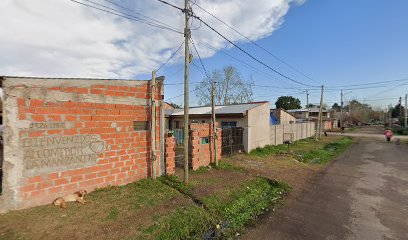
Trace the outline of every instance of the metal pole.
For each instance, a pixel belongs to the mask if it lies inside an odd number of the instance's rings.
[[[150,89],[151,114],[151,124],[150,128],[151,136],[151,165],[152,171],[151,175],[153,179],[156,179],[156,162],[157,158],[156,153],[156,106],[155,102],[156,84],[156,72],[154,69],[152,72],[152,77]]]
[[[211,97],[212,109],[212,119],[213,137],[214,145],[215,161],[215,165],[218,166],[218,154],[217,137],[216,121],[215,110],[215,103],[214,99],[215,91],[215,83],[213,80],[212,85]]]
[[[189,170],[189,87],[188,83],[189,79],[189,65],[191,59],[189,49],[190,30],[189,17],[190,12],[189,5],[189,0],[185,0],[185,27],[184,31],[185,43],[185,63],[184,86],[184,132],[183,136],[184,146],[184,183],[188,184]]]

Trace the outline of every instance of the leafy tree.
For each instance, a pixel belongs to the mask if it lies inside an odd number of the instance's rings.
[[[400,112],[402,112],[402,116],[403,118],[404,114],[405,109],[403,105],[402,107],[402,105],[398,103],[393,109],[392,107],[392,118],[400,118],[401,116]]]
[[[222,69],[218,70],[214,70],[210,75],[202,80],[195,88],[195,93],[199,101],[199,105],[207,105],[211,104],[211,88],[212,82],[215,82],[215,105],[225,105],[237,103],[242,103],[249,102],[253,100],[252,82],[251,78],[248,80],[243,79],[241,75],[235,67],[231,66],[227,66]]]
[[[277,108],[281,108],[286,110],[291,109],[300,109],[301,107],[301,103],[299,99],[291,96],[282,96],[278,98],[275,104]]]
[[[332,105],[332,109],[338,112],[339,111],[341,110],[341,106],[337,103],[335,103]]]

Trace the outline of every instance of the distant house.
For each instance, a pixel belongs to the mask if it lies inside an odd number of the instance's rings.
[[[217,122],[219,127],[224,128],[242,127],[244,130],[244,135],[243,139],[244,143],[244,150],[248,152],[258,147],[262,147],[270,143],[269,131],[270,129],[270,111],[269,102],[265,101],[263,102],[255,102],[240,104],[226,105],[216,106],[215,109]],[[191,107],[189,110],[189,123],[211,123],[211,106],[206,106],[204,107]],[[183,128],[184,122],[184,109],[169,109],[165,111],[168,122],[167,128],[171,130]]]
[[[271,109],[270,112],[270,123],[271,125],[286,124],[292,124],[296,122],[296,118],[291,114],[286,111],[287,110],[281,109]]]
[[[295,109],[287,110],[287,112],[291,114],[296,118],[296,122],[303,122],[312,121],[317,123],[319,119],[319,108],[313,107],[315,108],[303,109]],[[322,115],[323,129],[332,129],[333,127],[333,120],[332,122],[330,111],[323,109],[322,111]]]

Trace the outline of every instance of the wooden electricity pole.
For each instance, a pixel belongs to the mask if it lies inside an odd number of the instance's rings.
[[[323,102],[323,95],[324,87],[322,84],[321,89],[321,97],[320,102],[319,113],[318,124],[316,133],[315,138],[316,140],[320,139],[321,135],[322,123],[322,118]]]
[[[218,146],[217,142],[218,138],[217,134],[216,125],[215,106],[214,96],[215,94],[215,83],[216,82],[212,81],[211,99],[212,111],[212,119],[213,137],[214,146],[215,160],[215,165],[218,166]]]
[[[184,10],[185,16],[185,27],[184,31],[185,43],[185,63],[184,86],[184,129],[183,133],[184,151],[184,183],[188,184],[189,172],[189,87],[188,83],[189,79],[189,65],[191,59],[189,49],[189,41],[191,33],[190,30],[190,17],[189,0],[185,0],[185,6]]]
[[[151,162],[152,166],[151,167],[152,171],[151,175],[153,179],[156,179],[156,159],[157,161],[156,152],[156,106],[155,102],[156,84],[156,70],[153,70],[152,75],[152,77],[150,89],[150,93],[151,113],[151,122],[150,126],[151,140]]]
[[[341,100],[340,115],[340,128],[344,127],[343,126],[343,120],[344,122],[343,117],[343,110],[344,106],[343,97],[343,92],[341,89]]]
[[[405,104],[404,119],[404,128],[407,128],[408,126],[408,111],[407,107],[408,103],[408,94],[406,94],[405,97]]]

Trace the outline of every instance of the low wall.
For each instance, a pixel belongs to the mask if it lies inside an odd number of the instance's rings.
[[[191,165],[191,169],[196,170],[202,166],[207,166],[215,162],[215,152],[214,141],[212,137],[213,133],[212,130],[211,123],[191,123],[190,126],[190,139],[191,147],[190,145]],[[222,129],[217,129],[217,150],[218,160],[222,159],[221,158],[221,149],[222,151],[221,143],[222,145],[221,139]]]
[[[81,189],[91,190],[109,185],[121,185],[147,177],[151,174],[150,137],[149,125],[150,119],[150,81],[140,81],[73,79],[9,78],[2,79],[4,94],[3,112],[4,128],[3,192],[0,198],[0,211],[8,210],[49,203],[57,197],[72,193]],[[156,147],[160,149],[160,133],[159,108],[156,108],[157,123],[156,128]],[[160,82],[154,99],[161,101],[162,89]],[[158,170],[161,169],[160,153],[158,155]]]
[[[286,140],[298,141],[297,140],[308,138],[314,136],[315,132],[315,125],[312,121],[308,123],[299,123],[280,125],[272,125],[270,128],[270,143],[271,145],[275,145],[284,144],[282,143]]]

